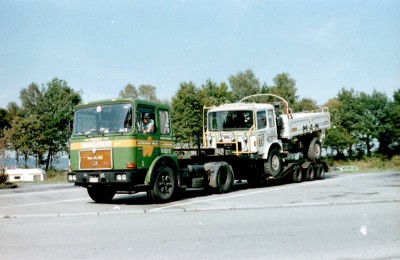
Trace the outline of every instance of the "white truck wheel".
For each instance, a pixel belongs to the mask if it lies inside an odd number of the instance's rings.
[[[321,149],[321,144],[318,138],[316,137],[314,137],[312,141],[311,141],[308,149],[308,153],[307,155],[308,159],[312,161],[319,160],[321,157],[322,147]]]

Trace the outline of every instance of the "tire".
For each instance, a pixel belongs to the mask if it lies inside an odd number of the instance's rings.
[[[323,164],[319,164],[317,165],[316,174],[316,179],[324,179],[325,175],[325,170]]]
[[[88,187],[87,190],[89,195],[91,199],[97,203],[106,203],[112,200],[116,192],[113,188],[107,187],[103,186],[105,187]]]
[[[230,191],[233,185],[234,180],[233,173],[230,166],[227,164],[223,164],[225,165],[221,165],[218,171],[217,180],[217,189],[219,193],[226,193]]]
[[[315,170],[313,165],[312,164],[308,164],[310,165],[307,167],[305,178],[307,181],[311,181],[314,180],[315,176]]]
[[[312,161],[319,160],[321,157],[322,150],[320,141],[319,140],[317,137],[314,137],[310,143],[309,147],[308,148],[307,158]]]
[[[175,175],[173,171],[170,167],[166,166],[160,166],[162,167],[158,168],[154,182],[153,187],[150,191],[150,195],[153,200],[164,202],[171,200],[173,197],[177,188],[177,183]]]
[[[302,181],[302,170],[300,166],[298,165],[297,164],[294,168],[293,173],[293,181],[294,183],[298,183]]]
[[[268,160],[265,166],[265,170],[267,174],[271,174],[272,176],[276,177],[281,173],[283,166],[282,159],[279,151],[275,148],[273,148],[270,152],[268,158]]]

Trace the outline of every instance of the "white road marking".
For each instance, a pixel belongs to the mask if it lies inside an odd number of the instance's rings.
[[[62,203],[71,202],[79,201],[90,200],[90,198],[80,198],[78,199],[63,200],[59,201],[43,202],[36,203],[24,204],[16,205],[6,206],[0,207],[0,209],[12,208],[23,207],[36,206],[52,204]]]

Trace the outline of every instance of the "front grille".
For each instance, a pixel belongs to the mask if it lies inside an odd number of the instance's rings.
[[[112,169],[112,154],[110,149],[105,149],[103,150],[96,150],[80,151],[80,170],[96,170],[96,169],[100,170],[108,169]]]

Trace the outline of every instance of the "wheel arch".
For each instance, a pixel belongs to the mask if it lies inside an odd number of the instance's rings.
[[[281,154],[283,151],[283,146],[281,141],[279,140],[274,142],[273,142],[267,145],[263,155],[263,159],[268,159],[270,151],[274,150],[272,149],[277,149]]]
[[[154,181],[155,177],[155,173],[158,168],[163,165],[168,166],[172,169],[176,177],[177,177],[179,169],[178,162],[177,158],[174,156],[167,155],[163,155],[155,158],[152,162],[146,174],[145,181],[146,184],[151,185]]]

